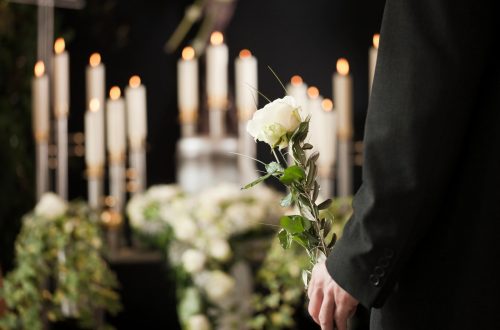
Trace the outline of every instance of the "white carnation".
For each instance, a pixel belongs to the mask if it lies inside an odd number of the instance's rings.
[[[277,146],[281,149],[288,146],[288,139],[286,135],[295,131],[300,124],[301,120],[297,104],[294,98],[290,96],[285,96],[284,98],[278,99],[268,104],[263,108],[255,112],[252,119],[247,123],[247,132],[257,140],[267,143],[273,148]]]
[[[181,191],[178,186],[174,185],[155,185],[148,189],[146,193],[148,199],[167,202],[172,200],[180,195]]]
[[[211,328],[210,323],[208,319],[205,315],[201,314],[198,314],[190,316],[187,322],[187,329],[190,330],[210,330]]]
[[[65,214],[68,207],[66,202],[57,195],[51,192],[43,194],[40,200],[34,209],[34,213],[39,216],[51,219],[59,217]]]
[[[205,284],[205,291],[209,300],[213,303],[218,304],[224,303],[234,291],[235,287],[235,282],[233,278],[226,273],[217,270],[210,273]]]
[[[231,248],[227,241],[222,239],[215,239],[209,243],[209,255],[215,259],[223,262],[228,260],[231,258],[232,254]]]
[[[176,238],[181,241],[188,242],[192,242],[196,239],[197,235],[197,226],[191,218],[187,216],[183,216],[174,221],[170,222],[170,224],[172,227]]]
[[[203,270],[206,260],[206,256],[200,251],[193,249],[187,249],[183,254],[181,258],[184,269],[189,273],[195,273],[200,271]]]

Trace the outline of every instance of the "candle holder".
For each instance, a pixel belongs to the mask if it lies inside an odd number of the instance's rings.
[[[144,144],[141,144],[131,148],[130,155],[129,154],[130,160],[130,165],[131,169],[135,172],[135,177],[131,181],[133,188],[133,194],[143,193],[145,189],[146,185],[146,154]]]
[[[105,229],[105,235],[107,244],[108,252],[112,258],[117,256],[120,248],[122,245],[122,238],[123,218],[120,212],[119,212],[111,208],[101,213],[101,222]],[[106,198],[108,201],[113,199]]]
[[[88,166],[87,169],[88,191],[88,202],[90,207],[95,210],[100,210],[102,205],[103,187],[103,173],[104,169],[102,165],[97,165],[95,166]]]
[[[196,135],[197,127],[198,113],[197,109],[194,109],[190,110],[181,110],[179,116],[179,120],[181,127],[181,136],[184,138],[192,137]]]
[[[110,166],[109,164],[110,196],[113,201],[112,205],[108,205],[118,212],[122,212],[124,208],[126,196],[125,183],[125,173],[126,169],[125,164],[125,157],[123,153],[119,154],[110,154],[109,157]]]
[[[67,200],[68,198],[68,144],[67,121],[67,116],[62,115],[57,117],[57,160],[56,183],[56,189],[57,193],[62,199]]]
[[[36,176],[37,180],[36,185],[37,199],[39,200],[43,194],[49,190],[49,147],[48,143],[47,134],[39,134],[35,137],[36,143]]]
[[[257,154],[256,145],[257,145],[253,139],[246,131],[246,125],[251,113],[247,112],[240,112],[240,120],[238,128],[239,132],[238,145],[239,153],[242,155],[238,155],[238,167],[240,174],[240,184],[244,185],[249,182],[252,182],[258,178],[257,168],[255,162],[252,158],[256,158],[256,152]]]
[[[352,139],[346,134],[339,134],[338,155],[338,184],[337,191],[339,197],[347,197],[352,195],[352,184],[353,168],[352,145]]]

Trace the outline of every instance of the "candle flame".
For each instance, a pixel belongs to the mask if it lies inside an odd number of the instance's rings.
[[[89,110],[92,112],[96,112],[98,111],[100,107],[100,103],[98,99],[96,98],[94,98],[90,100],[89,105]]]
[[[248,58],[252,56],[252,54],[248,49],[244,49],[240,51],[239,56],[239,57],[243,59],[244,58]]]
[[[113,86],[110,90],[109,94],[110,96],[111,100],[117,100],[121,95],[121,91],[119,87],[117,86]]]
[[[291,79],[291,83],[293,86],[297,86],[302,84],[303,82],[303,81],[302,77],[298,75],[294,75]]]
[[[333,101],[329,99],[325,98],[322,102],[321,105],[324,111],[329,112],[331,112],[333,109]]]
[[[185,60],[192,60],[195,56],[195,51],[193,47],[187,46],[189,47],[185,47],[182,51],[182,59]]]
[[[349,74],[349,62],[344,58],[339,58],[336,65],[337,71],[339,74],[345,76]]]
[[[224,39],[224,38],[223,34],[219,31],[215,31],[213,32],[212,33],[210,39],[211,44],[214,45],[220,45],[223,43]]]
[[[65,40],[62,38],[57,38],[54,44],[54,50],[56,54],[61,54],[65,49]]]
[[[139,76],[138,75],[134,75],[129,79],[129,83],[130,87],[134,88],[138,87],[141,83],[141,80]]]
[[[99,65],[101,62],[101,57],[99,53],[93,53],[90,57],[89,62],[91,67],[95,67]]]
[[[45,66],[43,61],[37,61],[34,67],[34,72],[36,77],[40,77],[44,75],[45,70]]]
[[[380,48],[379,47],[380,34],[374,34],[373,39],[373,47],[376,49]]]
[[[309,97],[314,99],[315,98],[319,97],[319,91],[317,87],[313,86],[312,86],[307,89],[307,93]]]

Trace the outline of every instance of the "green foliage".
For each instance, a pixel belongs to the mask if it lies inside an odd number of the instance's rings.
[[[119,297],[115,289],[118,284],[115,276],[108,267],[101,255],[102,249],[101,234],[97,219],[83,203],[74,203],[64,215],[53,219],[30,214],[23,219],[23,225],[16,241],[16,268],[6,275],[0,295],[7,303],[7,313],[0,321],[0,328],[13,329],[43,329],[48,322],[60,321],[68,317],[77,319],[82,328],[100,329],[99,314],[105,311],[116,313],[120,310]]]

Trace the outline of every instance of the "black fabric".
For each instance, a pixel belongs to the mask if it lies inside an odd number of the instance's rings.
[[[344,234],[327,261],[328,270],[337,283],[368,307],[376,307],[372,312],[372,329],[492,329],[499,326],[500,267],[495,267],[500,257],[500,129],[500,70],[495,48],[499,43],[498,12],[492,1],[388,0],[385,8],[375,80],[366,120],[363,183],[353,199],[354,213],[345,230]]]

